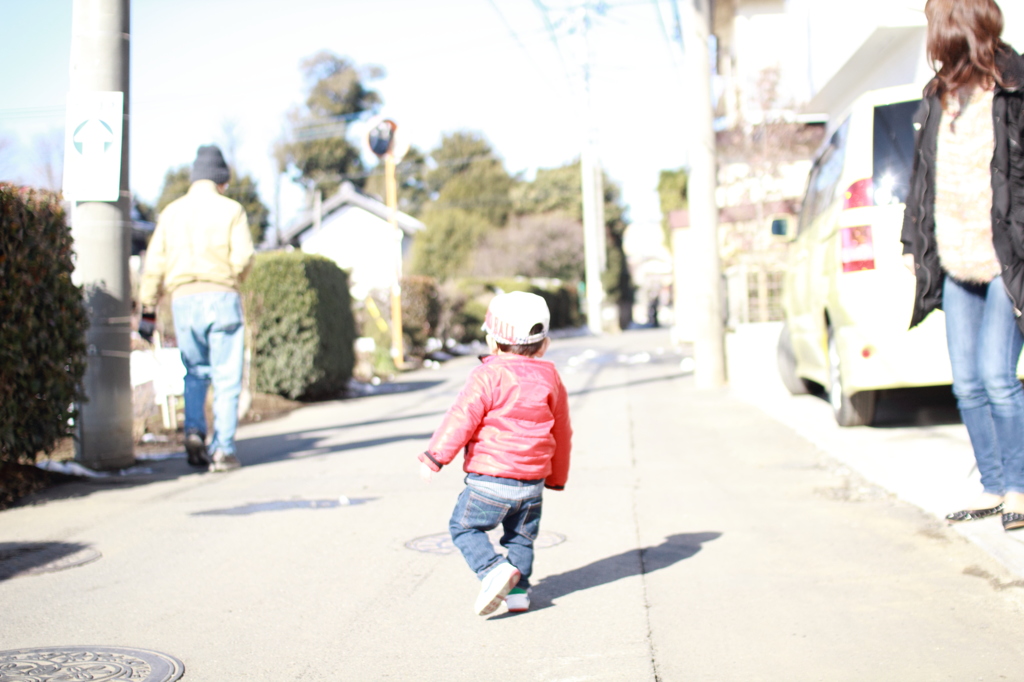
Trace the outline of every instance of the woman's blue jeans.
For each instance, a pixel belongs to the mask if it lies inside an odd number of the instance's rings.
[[[520,500],[502,499],[496,496],[486,495],[468,485],[460,494],[450,521],[449,528],[453,542],[463,555],[469,566],[481,580],[495,566],[506,559],[494,549],[486,532],[501,525],[504,531],[499,543],[507,550],[509,563],[519,570],[521,575],[518,587],[525,589],[529,587],[529,578],[532,573],[534,550],[533,545],[539,531],[542,503],[542,497],[538,496]],[[500,482],[504,485],[528,485],[524,482],[469,473],[467,477]]]
[[[1016,370],[1024,339],[1017,322],[1013,305],[999,276],[988,284],[970,284],[957,281],[947,275],[944,283],[943,296],[948,346],[953,374],[953,391],[973,448],[984,492],[1000,495],[1009,492],[1024,493],[1024,392]]]
[[[219,450],[227,454],[235,454],[235,439],[244,363],[244,330],[242,308],[239,294],[232,292],[208,292],[183,296],[173,299],[172,306],[177,342],[186,371],[184,383],[185,413],[185,431],[207,434],[205,407],[206,394],[211,380],[214,388],[213,412],[214,422],[213,437],[208,449],[211,453]]]

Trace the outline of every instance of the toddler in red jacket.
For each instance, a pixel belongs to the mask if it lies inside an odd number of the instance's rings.
[[[553,363],[541,359],[548,347],[549,310],[543,298],[523,291],[497,295],[489,306],[483,327],[492,354],[482,358],[482,364],[474,369],[420,458],[422,475],[428,479],[463,451],[466,488],[460,494],[449,524],[452,540],[482,583],[474,608],[479,615],[492,614],[504,600],[509,611],[527,611],[530,603],[530,578],[533,562],[533,544],[539,530],[543,489],[563,490],[569,470],[572,432],[570,423],[567,392]],[[499,543],[507,550],[507,558],[496,551],[486,533],[500,525],[504,531]]]

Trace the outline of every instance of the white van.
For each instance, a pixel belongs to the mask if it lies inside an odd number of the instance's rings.
[[[909,331],[916,279],[902,263],[901,228],[914,157],[913,116],[922,96],[920,86],[902,86],[867,92],[855,100],[816,156],[798,220],[776,219],[771,231],[790,242],[782,295],[785,323],[778,344],[778,361],[781,378],[792,393],[808,392],[810,383],[820,385],[826,391],[840,426],[868,425],[873,419],[879,389],[952,384],[942,311],[935,311],[920,325]]]

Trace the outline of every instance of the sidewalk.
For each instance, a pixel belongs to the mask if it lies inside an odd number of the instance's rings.
[[[914,423],[900,421],[898,426],[841,428],[836,423],[826,400],[810,396],[791,396],[778,378],[775,354],[781,323],[744,325],[728,337],[730,388],[734,396],[757,407],[830,455],[843,462],[869,480],[942,521],[947,513],[960,508],[982,490],[968,436],[951,399],[948,406],[932,407],[912,416]],[[954,530],[986,551],[1019,578],[1024,578],[1024,534],[1007,533],[1002,529],[999,516],[977,522],[952,526]]]

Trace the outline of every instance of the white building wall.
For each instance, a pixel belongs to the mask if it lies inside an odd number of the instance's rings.
[[[388,289],[394,284],[397,271],[396,234],[394,228],[388,222],[360,208],[348,207],[335,212],[325,219],[319,231],[308,233],[301,241],[301,248],[304,252],[322,255],[334,261],[341,268],[350,272],[350,288],[353,298],[364,299],[371,290],[379,288]]]

